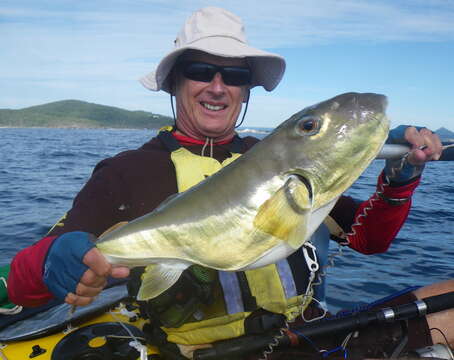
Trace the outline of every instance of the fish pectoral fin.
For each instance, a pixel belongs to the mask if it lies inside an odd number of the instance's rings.
[[[299,236],[304,237],[304,229],[307,222],[307,218],[310,213],[312,202],[310,192],[304,184],[295,179],[290,178],[271,198],[262,204],[254,220],[254,226],[258,229],[285,241],[292,241],[298,231]]]
[[[142,283],[137,296],[137,300],[142,301],[148,300],[156,297],[168,289],[177,282],[181,275],[184,270],[184,267],[175,267],[167,265],[158,264],[154,264],[146,267],[143,275],[142,276]]]

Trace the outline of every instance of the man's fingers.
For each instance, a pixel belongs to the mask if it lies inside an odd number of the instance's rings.
[[[425,145],[423,136],[418,131],[415,127],[411,126],[405,129],[405,140],[409,143],[414,147],[417,148],[422,146]]]
[[[113,266],[111,272],[111,276],[115,278],[125,278],[129,276],[130,270],[129,268],[122,266]]]
[[[111,270],[111,266],[106,259],[97,248],[93,248],[86,253],[83,259],[83,263],[89,267],[95,274],[102,277],[106,277],[110,275]]]
[[[81,283],[86,286],[93,287],[103,287],[106,285],[107,281],[107,277],[105,276],[98,276],[93,270],[89,269],[84,272],[84,273],[79,283]]]
[[[94,297],[98,295],[103,289],[105,285],[105,281],[102,286],[96,287],[87,286],[82,283],[79,283],[76,288],[76,295],[86,297]]]
[[[429,130],[429,129],[424,128],[420,130],[420,134],[423,139],[425,147],[424,151],[431,161],[432,160],[438,160],[441,155],[442,151],[442,144],[440,139],[438,135]]]
[[[440,158],[442,151],[442,144],[438,135],[426,128],[422,128],[419,132],[415,127],[408,127],[405,132],[405,137],[407,141],[411,144],[413,149],[409,155],[408,160],[410,164],[417,165],[421,165],[427,161],[436,160]]]
[[[72,293],[68,293],[65,299],[65,302],[71,305],[78,306],[85,306],[91,304],[95,298],[93,297],[89,297],[79,296]]]
[[[84,255],[83,263],[89,267],[82,276],[76,288],[76,294],[72,293],[68,293],[64,301],[71,305],[82,306],[87,305],[91,303],[107,284],[107,278],[110,276],[117,278],[123,278],[129,276],[129,269],[126,267],[112,267],[112,265],[108,263],[106,259],[97,248],[93,248]]]

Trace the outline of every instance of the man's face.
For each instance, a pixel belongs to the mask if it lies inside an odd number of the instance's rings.
[[[241,110],[242,103],[247,93],[247,85],[237,86],[226,85],[220,73],[216,73],[210,82],[197,81],[188,79],[180,72],[178,71],[176,81],[177,127],[185,134],[195,138],[204,139],[207,137],[218,139],[226,138],[233,135],[234,127]],[[193,61],[206,63],[221,66],[234,66],[247,67],[246,61],[243,59],[226,58],[218,57],[203,53],[195,53],[185,57],[184,61]]]

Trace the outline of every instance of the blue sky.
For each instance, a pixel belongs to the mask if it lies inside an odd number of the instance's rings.
[[[454,130],[454,0],[372,0],[368,1],[352,0],[232,0],[226,1],[178,0],[78,0],[3,0],[0,4],[0,108],[20,108],[65,99],[76,99],[134,110],[145,110],[167,115],[171,114],[169,99],[167,94],[149,92],[138,83],[137,79],[154,68],[162,56],[171,50],[176,35],[185,19],[196,9],[210,5],[225,7],[243,18],[250,44],[283,55],[287,61],[287,70],[283,80],[276,90],[270,93],[258,88],[253,89],[245,126],[273,127],[304,107],[347,91],[376,92],[388,95],[389,104],[388,113],[393,125],[412,124],[436,129],[443,127]]]

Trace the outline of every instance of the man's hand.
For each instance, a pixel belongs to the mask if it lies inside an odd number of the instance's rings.
[[[426,128],[417,128],[413,126],[401,125],[396,128],[391,130],[386,143],[389,144],[400,144],[409,145],[411,148],[410,152],[401,159],[387,159],[385,167],[385,173],[388,179],[395,183],[405,183],[414,179],[421,175],[426,162],[439,159],[442,152],[442,145],[438,135]]]
[[[126,278],[129,274],[129,269],[126,267],[115,267],[108,263],[106,259],[94,245],[96,238],[94,235],[84,232],[78,231],[65,233],[54,240],[48,252],[44,266],[43,279],[49,291],[57,298],[69,304],[77,306],[81,306],[90,304],[106,285],[108,277],[121,278]]]
[[[408,156],[408,162],[412,165],[421,165],[429,161],[436,160],[440,158],[442,151],[442,144],[440,139],[438,135],[426,128],[422,128],[418,131],[415,127],[411,126],[405,129],[404,139],[410,144],[411,144],[412,148]]]
[[[69,292],[65,298],[66,303],[77,306],[82,306],[90,304],[103,289],[106,286],[108,277],[119,278],[126,278],[129,274],[129,268],[125,267],[115,267],[108,263],[106,259],[96,247],[87,252],[83,258],[83,262],[88,268],[84,273],[78,284],[77,284],[75,293]]]

